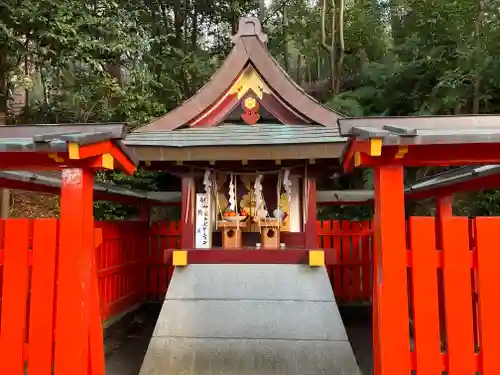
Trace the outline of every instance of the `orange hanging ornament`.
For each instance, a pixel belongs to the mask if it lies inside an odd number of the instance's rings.
[[[256,124],[257,122],[260,118],[259,110],[259,106],[258,102],[255,98],[251,97],[247,97],[242,103],[243,112],[241,116],[241,117],[247,124],[252,125]]]

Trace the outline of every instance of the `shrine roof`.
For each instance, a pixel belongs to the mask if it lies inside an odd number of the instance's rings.
[[[132,156],[124,146],[121,141],[125,136],[126,132],[126,124],[120,124],[107,123],[99,124],[91,123],[89,124],[45,124],[23,125],[4,125],[0,126],[0,151],[19,152],[47,152],[67,151],[67,142],[72,142],[84,145],[111,140],[119,147],[123,153],[132,158]]]
[[[421,199],[440,196],[451,195],[455,193],[477,191],[489,189],[494,189],[500,187],[500,165],[483,165],[481,166],[467,166],[461,167],[435,175],[417,182],[405,190],[408,197],[412,199]]]
[[[381,139],[384,145],[408,145],[470,143],[488,143],[500,141],[500,115],[468,115],[464,116],[419,116],[397,117],[371,117],[338,119],[340,134],[362,140],[372,139],[376,138]]]
[[[168,132],[156,131],[129,134],[124,141],[127,146],[156,146],[180,148],[207,146],[235,146],[268,145],[286,145],[320,143],[334,143],[345,142],[346,138],[338,136],[336,129],[330,127],[275,124],[248,125],[244,124],[224,124],[219,126],[209,127],[186,128]]]
[[[97,168],[113,169],[115,159],[120,169],[129,174],[133,173],[137,164],[134,154],[121,142],[126,133],[126,124],[103,123],[103,124],[91,123],[89,124],[45,124],[0,126],[0,151],[3,155],[2,164],[2,169],[40,169],[52,168],[56,169],[79,165],[83,167],[82,160],[89,159],[93,166]],[[46,154],[46,158],[40,155]]]
[[[224,120],[242,101],[248,93],[254,99],[259,99],[259,104],[272,114],[274,118],[280,122],[288,124],[304,124],[319,125],[332,128],[338,135],[336,120],[344,116],[322,105],[308,94],[285,72],[271,55],[266,47],[267,37],[262,31],[260,21],[253,17],[240,19],[238,31],[232,38],[234,46],[231,52],[222,65],[212,76],[209,81],[190,98],[173,110],[150,123],[135,130],[134,133],[139,133],[155,131],[169,131],[187,126],[215,126]]]

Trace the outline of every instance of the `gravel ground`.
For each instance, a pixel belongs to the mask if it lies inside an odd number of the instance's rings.
[[[142,307],[126,316],[107,330],[105,334],[106,368],[106,375],[134,375],[138,374],[161,308],[161,304],[150,304]],[[372,334],[370,308],[347,307],[340,309],[350,342],[363,375],[372,375]]]

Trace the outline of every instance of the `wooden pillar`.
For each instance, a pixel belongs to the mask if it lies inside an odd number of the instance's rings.
[[[436,212],[435,216],[436,216],[435,224],[436,238],[436,245],[437,249],[442,250],[443,248],[443,235],[442,237],[443,230],[442,228],[443,218],[452,216],[452,203],[453,199],[452,196],[445,196],[441,197],[436,197]]]
[[[3,219],[7,219],[10,215],[10,196],[11,198],[10,190],[8,189],[2,188],[4,189],[0,189],[0,218]],[[5,112],[0,111],[0,126],[4,125],[5,123]]]
[[[57,308],[55,336],[55,374],[63,374],[86,375],[89,364],[89,329],[91,288],[97,290],[91,283],[91,276],[94,240],[93,203],[93,173],[89,170],[78,168],[63,169],[62,176],[60,207],[59,248],[58,263]]]
[[[316,218],[317,214],[316,193],[316,180],[315,176],[308,175],[304,180],[305,202],[307,206],[305,226],[304,225],[305,235],[305,246],[309,249],[313,249],[317,247],[316,230]]]
[[[5,219],[9,218],[10,214],[10,205],[11,191],[8,189],[0,189],[0,218]]]
[[[403,170],[402,166],[379,166],[374,169],[375,207],[374,232],[373,328],[374,366],[374,375],[399,375],[408,373],[410,348],[409,337],[409,322],[407,288],[406,241],[406,233],[404,199]]]
[[[182,206],[181,209],[181,247],[184,249],[194,248],[195,244],[195,232],[194,219],[195,217],[194,213],[195,207],[195,185],[194,178],[190,176],[182,176],[181,201]]]

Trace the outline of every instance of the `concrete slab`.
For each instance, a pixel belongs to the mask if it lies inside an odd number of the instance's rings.
[[[167,300],[164,304],[153,336],[215,338],[240,338],[283,339],[296,340],[301,339],[346,341],[347,336],[335,302],[283,301],[257,301],[183,300]]]
[[[359,375],[359,370],[357,366],[349,342],[328,341],[288,340],[214,339],[194,339],[157,337],[152,340],[141,371],[141,375],[270,375]]]
[[[333,293],[329,282],[325,283],[326,271],[324,267],[313,268],[301,265],[251,265],[222,264],[218,265],[193,265],[183,268],[177,268],[174,272],[172,283],[170,284],[166,299],[203,299],[270,300],[301,300],[334,301]],[[182,282],[175,283],[177,277],[182,278]]]
[[[212,375],[269,375],[273,374],[292,375],[356,375],[360,374],[337,307],[326,271],[323,267],[314,268],[296,265],[192,265],[175,271],[140,373],[142,375]]]

